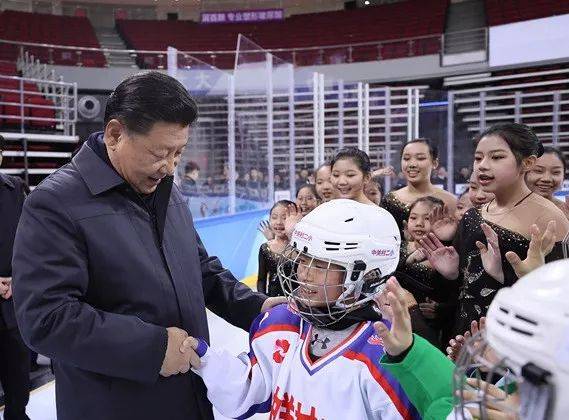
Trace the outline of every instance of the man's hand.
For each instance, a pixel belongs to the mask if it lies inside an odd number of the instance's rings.
[[[0,277],[0,296],[5,299],[9,299],[12,295],[12,291],[11,282],[12,278],[10,277]]]
[[[189,371],[190,365],[199,367],[200,360],[196,353],[189,348],[186,352],[182,352],[184,341],[188,336],[187,332],[176,327],[167,327],[168,337],[168,342],[166,352],[160,372],[160,375],[167,377],[181,373],[185,373]]]
[[[285,297],[280,296],[278,297],[270,297],[266,299],[261,308],[261,313],[265,312],[278,305],[281,304],[287,303],[287,298]]]

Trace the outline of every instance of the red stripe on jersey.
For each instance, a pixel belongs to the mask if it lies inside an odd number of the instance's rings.
[[[366,365],[373,377],[386,392],[398,411],[404,419],[412,419],[413,417],[409,411],[409,407],[404,403],[389,382],[377,368],[370,359],[363,354],[354,352],[353,350],[347,350],[344,354],[345,357],[352,360],[357,360],[364,363]]]
[[[249,371],[248,377],[250,381],[252,378],[253,367],[258,363],[257,358],[253,355],[251,355],[250,358],[251,365],[251,369]]]
[[[271,325],[256,332],[253,337],[252,340],[254,340],[268,333],[273,332],[286,331],[298,333],[300,332],[300,329],[298,325],[282,324],[274,324],[276,325]]]

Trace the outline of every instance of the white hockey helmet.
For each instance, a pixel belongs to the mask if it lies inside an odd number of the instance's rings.
[[[320,327],[334,324],[351,311],[370,301],[390,274],[394,272],[398,264],[401,240],[398,226],[390,213],[383,209],[374,205],[369,205],[346,199],[337,199],[320,205],[297,223],[279,264],[278,272],[285,294],[298,310],[299,314]],[[297,277],[299,265],[303,265],[312,270],[324,270],[326,277],[340,266],[343,276],[342,289],[337,299],[328,298],[331,286],[325,283],[320,286],[326,298],[321,301],[312,300],[298,292],[305,288],[313,289],[317,286],[302,281]]]
[[[460,384],[466,372],[481,371],[487,376],[504,377],[517,387],[520,404],[512,414],[515,418],[537,420],[566,420],[569,414],[569,307],[567,300],[569,293],[569,260],[560,260],[545,265],[522,277],[511,287],[501,289],[491,303],[487,316],[485,332],[477,335],[465,344],[457,363],[454,380],[458,389],[464,389]],[[481,391],[476,402],[483,418],[488,418],[487,410],[489,406],[500,407],[506,412],[511,409],[511,404],[506,404],[504,400]],[[473,402],[457,399],[462,410]]]

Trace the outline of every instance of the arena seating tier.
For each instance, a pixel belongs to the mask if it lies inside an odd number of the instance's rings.
[[[499,25],[526,20],[542,18],[555,15],[565,14],[569,13],[569,1],[565,0],[485,0],[488,26]]]
[[[48,14],[29,13],[12,11],[0,12],[0,39],[36,43],[42,43],[59,45],[100,48],[94,29],[87,17],[60,16]],[[77,65],[78,57],[75,51],[56,49],[50,54],[49,49],[29,47],[25,49],[45,63],[51,63],[65,65]],[[90,67],[103,67],[107,64],[104,55],[100,52],[83,51],[80,60],[83,66]],[[17,45],[0,44],[0,60],[16,61],[19,53]]]
[[[409,0],[403,2],[354,10],[295,15],[278,22],[258,23],[203,24],[187,21],[165,21],[121,20],[116,24],[119,32],[130,48],[141,50],[164,50],[171,45],[182,51],[206,51],[235,50],[238,33],[243,34],[267,49],[324,46],[391,40],[441,34],[443,32],[447,2],[438,0]],[[390,43],[381,46],[379,50],[377,44],[353,49],[352,61],[371,61],[381,59],[438,53],[440,42],[437,36],[412,42]],[[322,64],[348,61],[347,48],[298,53],[295,59],[296,64],[318,64],[317,59]],[[234,61],[234,54],[217,55],[214,62],[209,55],[197,57],[221,68],[232,68]],[[152,55],[139,58],[139,66],[153,68],[165,63]],[[292,61],[291,53],[276,54],[287,61]]]
[[[0,77],[0,102],[5,103],[0,105],[0,123],[0,127],[19,126],[21,122],[20,119],[10,118],[6,118],[6,116],[15,117],[20,117],[21,110],[20,106],[22,97],[25,103],[31,106],[23,108],[25,117],[42,118],[55,118],[55,112],[53,108],[53,102],[42,95],[39,90],[37,85],[29,82],[25,82],[20,86],[19,80]],[[0,76],[18,76],[15,63],[0,61]],[[56,124],[52,121],[30,120],[25,123],[35,128],[46,129],[53,129]],[[23,88],[23,94],[20,93],[20,87]]]

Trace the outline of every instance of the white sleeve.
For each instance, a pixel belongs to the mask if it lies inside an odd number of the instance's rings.
[[[199,369],[191,369],[202,378],[208,389],[207,396],[218,411],[225,416],[230,418],[243,417],[248,417],[257,412],[267,412],[270,408],[270,398],[271,400],[273,366],[262,357],[253,364],[251,360],[255,360],[254,349],[256,343],[252,343],[251,357],[245,353],[235,356],[225,350],[221,351],[208,347],[204,341],[200,340],[197,352],[201,359],[201,365]]]
[[[397,394],[396,390],[391,388],[392,384],[386,380],[381,385],[367,368],[365,375],[361,375],[360,379],[362,389],[365,389],[369,405],[369,409],[368,418],[376,420],[401,420],[405,418],[410,418],[404,414],[409,407],[401,401],[397,404],[391,399],[390,394]],[[388,387],[387,389],[383,387]]]
[[[372,411],[372,415],[368,418],[376,420],[399,420],[403,419],[402,415],[399,412],[395,406],[391,403],[387,403],[385,406],[379,409]]]

